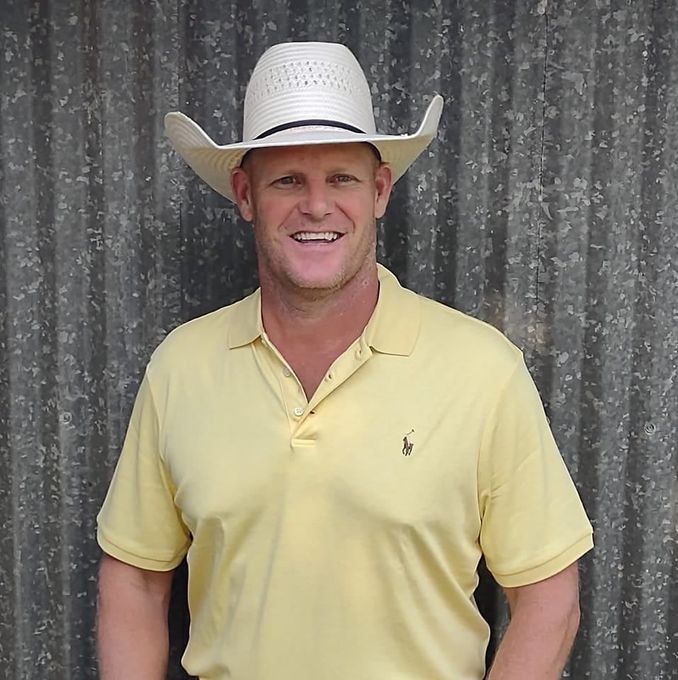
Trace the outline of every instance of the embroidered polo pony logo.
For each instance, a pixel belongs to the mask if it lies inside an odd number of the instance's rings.
[[[414,429],[413,429],[403,437],[403,443],[402,454],[405,456],[410,456],[412,453],[415,444],[411,441],[410,436],[414,433]]]

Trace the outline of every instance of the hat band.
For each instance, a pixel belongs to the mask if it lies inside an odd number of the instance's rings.
[[[366,134],[364,131],[351,125],[337,121],[317,119],[306,119],[287,123],[276,126],[256,136],[254,139],[258,140],[282,131],[297,127],[314,126],[322,126],[338,128],[361,134]]]

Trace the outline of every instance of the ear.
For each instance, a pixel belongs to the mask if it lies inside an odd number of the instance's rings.
[[[375,217],[379,220],[385,213],[390,196],[393,184],[391,171],[389,166],[382,162],[376,170],[375,177]]]
[[[235,167],[231,174],[231,186],[237,207],[243,219],[249,222],[253,222],[254,214],[252,195],[251,179],[247,172],[241,167]]]

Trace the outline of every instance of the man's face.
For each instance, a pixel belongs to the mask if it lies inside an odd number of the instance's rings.
[[[359,273],[366,273],[376,265],[376,219],[384,215],[391,188],[391,175],[388,167],[379,163],[373,151],[364,143],[341,144],[259,149],[250,153],[243,167],[233,170],[232,183],[238,207],[243,218],[253,223],[261,280],[315,296],[343,287]]]

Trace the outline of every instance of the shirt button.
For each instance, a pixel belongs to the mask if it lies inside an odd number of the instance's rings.
[[[300,417],[303,415],[304,411],[304,410],[302,407],[298,406],[293,409],[293,413],[296,417]]]
[[[283,375],[288,378],[291,377],[291,373],[289,369],[285,368],[283,371]]]

